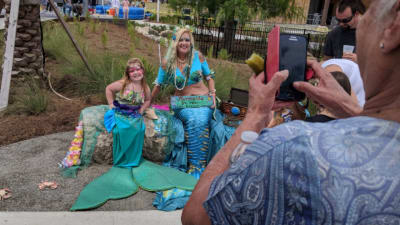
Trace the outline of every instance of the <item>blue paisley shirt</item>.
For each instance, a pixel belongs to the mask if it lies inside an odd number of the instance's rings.
[[[400,224],[400,123],[365,117],[355,117],[350,119],[337,120],[326,123],[308,123],[301,121],[295,121],[270,129],[264,129],[258,139],[248,146],[244,154],[223,174],[215,178],[211,185],[207,199],[203,204],[213,224],[277,224],[281,225],[292,224],[322,224],[377,225]]]

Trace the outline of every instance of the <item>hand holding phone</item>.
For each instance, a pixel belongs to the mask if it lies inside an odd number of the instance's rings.
[[[276,26],[268,35],[268,46],[265,64],[265,81],[269,82],[277,71],[288,70],[289,74],[288,78],[282,83],[276,96],[276,100],[287,101],[300,101],[305,98],[305,94],[296,90],[293,86],[293,83],[297,81],[306,81],[307,47],[307,41],[306,37],[300,35],[286,34],[280,34],[280,27]]]

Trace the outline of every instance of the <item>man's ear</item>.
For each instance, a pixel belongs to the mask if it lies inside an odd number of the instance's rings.
[[[384,48],[381,50],[385,53],[389,53],[394,50],[400,47],[400,0],[398,0],[393,9],[395,14],[394,19],[390,20],[389,22],[389,26],[385,28],[383,37],[382,42],[384,44]]]

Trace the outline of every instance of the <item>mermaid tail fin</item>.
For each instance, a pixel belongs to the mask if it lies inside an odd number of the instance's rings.
[[[110,199],[119,199],[128,197],[134,194],[138,191],[139,187],[134,183],[132,176],[131,168],[126,168],[112,167],[109,171],[94,180],[85,187],[80,194],[74,204],[70,209],[71,211],[91,209],[96,208],[102,205]]]

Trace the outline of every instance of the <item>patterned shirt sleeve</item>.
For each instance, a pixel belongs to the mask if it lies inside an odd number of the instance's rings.
[[[317,163],[310,151],[310,141],[305,135],[298,136],[288,140],[284,138],[272,135],[268,132],[264,132],[254,143],[247,148],[245,152],[232,167],[212,182],[207,200],[203,204],[213,224],[316,224],[320,205],[320,192]]]

